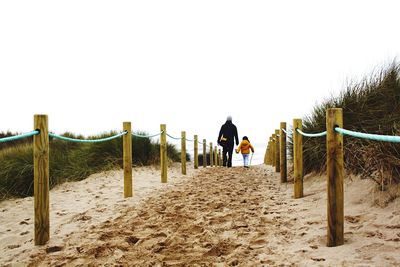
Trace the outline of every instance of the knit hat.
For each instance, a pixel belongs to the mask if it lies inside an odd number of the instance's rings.
[[[228,115],[226,120],[228,121],[232,121],[232,116],[229,115],[229,117]]]

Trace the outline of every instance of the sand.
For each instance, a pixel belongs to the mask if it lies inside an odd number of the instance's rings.
[[[32,198],[0,202],[0,240],[1,252],[0,257],[2,265],[61,266],[112,266],[116,265],[127,266],[395,266],[400,264],[400,199],[392,200],[383,208],[376,204],[384,202],[384,193],[379,193],[371,180],[356,178],[346,180],[345,191],[345,245],[333,248],[326,247],[326,182],[322,177],[312,176],[304,178],[305,197],[301,199],[292,199],[293,184],[280,184],[279,177],[270,167],[261,165],[246,169],[238,167],[228,169],[224,168],[200,169],[195,171],[190,168],[187,176],[179,175],[179,165],[169,169],[171,179],[167,185],[159,183],[159,171],[149,168],[135,169],[135,197],[127,199],[122,199],[122,171],[117,171],[94,175],[84,181],[62,185],[51,191],[51,240],[46,246],[33,247]]]

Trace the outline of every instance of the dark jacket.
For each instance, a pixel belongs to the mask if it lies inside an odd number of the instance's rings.
[[[227,139],[227,144],[234,146],[234,141],[236,141],[236,145],[240,144],[239,143],[239,141],[237,129],[235,125],[230,121],[226,121],[226,123],[221,127],[218,138],[218,142],[220,145],[220,141],[222,136]]]

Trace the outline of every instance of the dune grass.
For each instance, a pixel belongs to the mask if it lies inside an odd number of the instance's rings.
[[[325,131],[326,108],[339,107],[343,109],[344,128],[349,130],[387,135],[400,135],[400,64],[392,63],[357,83],[352,82],[348,84],[346,89],[337,96],[333,96],[313,108],[312,113],[303,119],[303,131],[312,133]],[[400,182],[400,144],[364,140],[346,136],[344,136],[344,155],[346,171],[355,174],[359,174],[373,179],[383,187],[387,184],[393,182]],[[326,143],[324,138],[311,138],[303,137],[304,174],[312,172],[324,172],[326,167]]]
[[[107,170],[122,168],[122,138],[118,138],[110,141],[98,143],[76,143],[50,138],[49,159],[50,157],[50,188],[66,181],[75,181],[85,179],[91,174]],[[0,200],[12,197],[24,197],[33,195],[33,154],[32,139],[27,141],[15,143],[11,142],[0,151]],[[132,154],[134,166],[142,166],[155,164],[159,164],[159,155],[160,147],[158,142],[153,141],[149,138],[139,138],[132,135]],[[180,153],[174,145],[167,143],[167,155],[170,160],[176,162],[180,162]],[[87,139],[98,139],[114,135],[117,132],[108,132],[100,135],[87,137]],[[63,136],[82,139],[85,137],[69,133],[65,133]],[[144,131],[136,134],[147,135]],[[15,134],[7,132],[8,136]]]

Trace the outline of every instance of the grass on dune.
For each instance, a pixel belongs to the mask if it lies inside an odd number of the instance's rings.
[[[400,135],[400,64],[392,63],[357,83],[349,83],[346,88],[337,96],[333,96],[314,107],[312,113],[303,119],[303,131],[312,133],[325,131],[326,109],[335,107],[343,109],[344,128],[349,130],[386,135]],[[395,182],[400,182],[400,144],[394,143],[371,141],[344,136],[344,152],[345,168],[348,173],[360,174],[366,177],[370,177],[383,186],[388,183]],[[326,143],[324,138],[311,138],[303,137],[304,174],[312,172],[324,172],[326,167]]]
[[[49,151],[50,186],[53,187],[58,184],[68,181],[75,181],[84,179],[94,173],[123,167],[122,166],[122,138],[112,139],[114,140],[98,143],[76,143],[50,138]],[[32,138],[31,141],[20,142],[4,146],[0,151],[0,200],[12,197],[23,197],[33,195],[33,155]],[[144,166],[154,164],[159,164],[159,157],[160,147],[158,142],[153,141],[149,138],[141,138],[132,136],[132,158],[134,166]],[[167,143],[167,155],[170,160],[176,162],[180,161],[180,153],[174,145]],[[88,137],[87,139],[96,139],[108,137],[116,134],[116,132],[109,132],[102,134]],[[69,133],[65,133],[63,136],[82,139],[85,137]],[[146,132],[137,132],[137,134],[146,135]],[[7,132],[8,136],[15,135]]]

